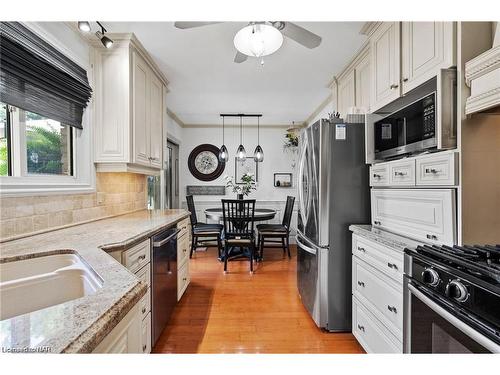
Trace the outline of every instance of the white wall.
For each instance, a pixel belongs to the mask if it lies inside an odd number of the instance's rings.
[[[262,201],[285,201],[287,195],[297,196],[296,179],[297,166],[293,171],[292,166],[292,156],[283,152],[283,146],[285,139],[286,128],[266,128],[262,126],[260,130],[260,143],[264,151],[264,161],[259,163],[257,190],[251,193],[249,197]],[[224,175],[235,175],[235,152],[239,144],[239,127],[226,127],[225,136],[225,142],[229,152],[230,160],[226,164],[223,174],[216,180],[209,182],[204,182],[196,179],[189,171],[187,162],[190,153],[194,147],[204,143],[214,144],[219,148],[222,144],[222,127],[209,127],[183,128],[182,137],[183,141],[180,152],[181,163],[180,167],[181,181],[181,202],[185,201],[186,185],[225,185]],[[248,156],[252,156],[257,143],[257,127],[244,128],[243,143]],[[294,179],[293,188],[274,188],[274,173],[293,173]],[[197,196],[195,200],[206,201],[219,201],[224,196]],[[228,190],[225,197],[230,199],[237,196]]]

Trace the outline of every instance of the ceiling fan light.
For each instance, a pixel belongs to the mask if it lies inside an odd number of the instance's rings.
[[[238,31],[233,40],[235,46],[238,51],[248,56],[261,57],[269,55],[277,51],[281,46],[283,42],[283,36],[281,32],[273,26],[263,23],[257,23],[255,24],[251,24]]]
[[[242,162],[244,162],[246,159],[246,151],[243,145],[241,144],[240,144],[237,150],[236,155],[237,161]]]
[[[222,145],[219,151],[219,153],[218,157],[220,162],[222,163],[226,163],[228,160],[229,156],[228,151],[225,145]]]
[[[262,147],[259,145],[258,144],[254,152],[254,161],[257,162],[262,162],[264,159],[264,153]]]
[[[90,24],[88,21],[78,21],[78,26],[79,30],[80,30],[84,32],[90,32],[91,29]]]

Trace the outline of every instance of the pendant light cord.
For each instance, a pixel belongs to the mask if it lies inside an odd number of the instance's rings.
[[[224,130],[225,121],[225,117],[223,116],[222,115],[223,121],[223,145],[225,145]]]
[[[240,143],[242,146],[242,116],[240,116]]]
[[[260,145],[260,117],[256,117],[258,118],[258,145]]]

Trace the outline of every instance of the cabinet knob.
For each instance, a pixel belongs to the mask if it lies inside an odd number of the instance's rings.
[[[380,179],[382,176],[379,174],[373,174],[373,177],[376,178]]]
[[[144,255],[141,255],[137,258],[140,260],[144,260],[146,257],[146,255],[142,254]]]
[[[362,287],[365,287],[365,283],[361,281],[358,281],[357,284]]]
[[[407,82],[409,79],[407,78],[403,78],[403,82]]]
[[[187,281],[187,277],[186,279],[184,276],[183,281]]]
[[[397,308],[394,306],[387,305],[387,309],[392,312],[397,313]]]
[[[436,235],[427,234],[426,236],[427,238],[432,240],[436,240],[438,239]]]
[[[396,264],[392,263],[387,263],[387,266],[390,268],[395,269],[397,270],[398,268]]]
[[[142,309],[142,313],[144,314],[146,312],[146,308],[144,306]]]
[[[145,344],[142,346],[143,352],[146,351],[147,345]]]
[[[358,251],[366,252],[365,248],[359,246],[357,247]]]
[[[439,171],[433,168],[426,168],[425,171],[425,173],[428,173],[437,174]]]
[[[364,332],[365,330],[364,326],[361,326],[359,323],[357,326],[359,330]]]
[[[375,225],[381,225],[381,222],[376,220],[374,222]]]
[[[394,172],[395,176],[404,176],[408,174],[405,172],[396,171]]]
[[[391,86],[390,84],[390,89],[395,89],[399,87],[400,86],[396,84],[392,84]]]

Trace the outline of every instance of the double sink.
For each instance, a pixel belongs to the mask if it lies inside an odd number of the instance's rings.
[[[63,303],[96,293],[103,285],[103,280],[79,255],[72,253],[48,255],[22,260],[0,263],[0,321]]]

